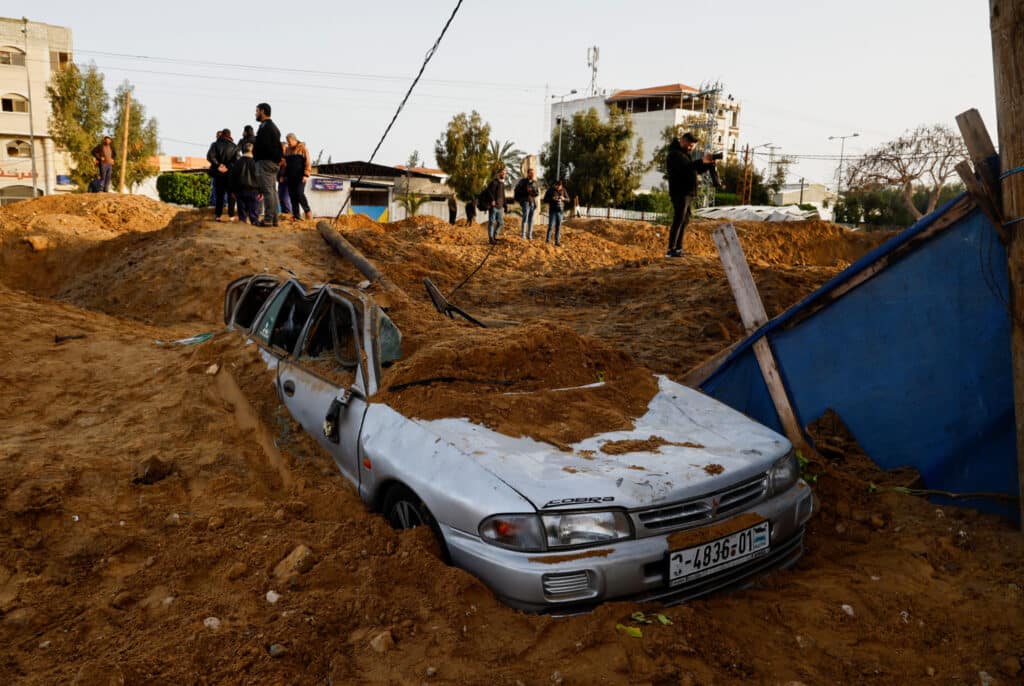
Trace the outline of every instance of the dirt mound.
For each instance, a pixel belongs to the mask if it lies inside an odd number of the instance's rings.
[[[630,429],[634,418],[641,416],[657,390],[656,379],[621,350],[613,350],[562,325],[538,324],[501,329],[473,329],[458,331],[458,335],[426,345],[388,371],[385,381],[388,390],[374,398],[407,415],[425,419],[464,417],[510,436],[527,436],[562,447],[601,432]]]
[[[75,201],[136,204],[133,198],[71,196],[24,203],[0,210],[5,251],[13,234],[18,248],[0,274],[6,284],[12,268],[36,281],[35,293],[63,293],[59,301],[0,286],[0,314],[7,336],[0,373],[0,611],[1,675],[7,683],[446,683],[469,684],[563,683],[658,684],[977,683],[984,671],[994,684],[1019,682],[1024,638],[1024,538],[1003,521],[970,511],[938,506],[895,489],[913,475],[878,471],[836,420],[816,423],[812,431],[827,461],[807,467],[821,507],[806,533],[806,554],[794,569],[760,579],[753,587],[668,608],[619,601],[567,619],[526,615],[506,607],[468,573],[440,563],[426,530],[398,533],[369,511],[316,442],[295,425],[277,400],[272,373],[239,335],[221,333],[202,345],[157,345],[205,330],[217,331],[224,285],[239,274],[289,268],[309,282],[360,277],[328,249],[308,221],[266,230],[211,222],[209,213],[181,212],[161,223],[102,224],[77,253],[58,242],[52,263],[37,261],[21,235],[73,236],[74,221],[91,222]],[[663,260],[660,229],[640,224],[569,226],[562,250],[523,241],[512,230],[492,249],[481,226],[451,228],[430,221],[389,228],[357,217],[344,233],[408,292],[389,311],[404,332],[406,357],[386,372],[387,385],[444,375],[474,380],[411,385],[381,396],[419,416],[444,416],[480,405],[474,419],[510,433],[529,431],[556,444],[589,427],[629,420],[645,402],[647,369],[674,374],[742,334],[723,272],[697,225],[689,257]],[[769,225],[740,232],[767,309],[774,315],[840,269],[826,260],[853,258],[857,241],[826,226]],[[481,270],[452,297],[475,314],[522,321],[521,327],[485,331],[441,316],[428,303],[420,280],[429,274],[447,292],[483,262]],[[166,467],[141,481],[138,470],[156,459]],[[640,622],[637,613],[662,613],[671,624]],[[593,416],[572,415],[564,407],[588,402]],[[602,382],[598,388],[563,392],[552,388]],[[641,630],[640,639],[616,629],[620,625]]]
[[[830,222],[814,220],[798,222],[733,222],[748,260],[769,265],[797,265],[844,266],[856,260],[893,235],[885,232],[868,233],[851,231]],[[621,245],[641,248],[654,255],[663,255],[667,245],[668,227],[644,222],[606,219],[580,218],[567,221],[567,226],[590,233]],[[711,238],[714,228],[726,222],[694,219],[686,230],[684,248],[688,254],[717,258],[717,251]]]

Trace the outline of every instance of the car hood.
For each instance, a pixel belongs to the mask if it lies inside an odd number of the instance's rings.
[[[568,452],[530,438],[506,436],[461,417],[416,422],[474,460],[533,503],[539,509],[611,507],[644,508],[688,499],[729,487],[763,473],[792,447],[786,438],[704,394],[659,376],[659,390],[649,403],[647,413],[635,420],[633,430],[602,433],[573,444]],[[656,436],[657,448],[620,443],[624,441],[646,441]]]

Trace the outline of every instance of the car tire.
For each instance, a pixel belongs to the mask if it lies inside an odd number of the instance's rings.
[[[388,490],[383,501],[381,510],[384,517],[393,528],[401,530],[415,528],[419,526],[428,526],[437,545],[436,555],[445,562],[449,562],[448,551],[438,524],[436,520],[419,497],[408,488],[400,484],[396,484]]]

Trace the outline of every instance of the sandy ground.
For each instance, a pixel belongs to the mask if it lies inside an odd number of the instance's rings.
[[[1024,639],[1024,539],[1006,523],[990,516],[944,507],[894,491],[914,475],[879,472],[832,417],[812,428],[830,446],[828,462],[810,466],[822,509],[810,523],[806,554],[794,569],[764,577],[754,587],[665,609],[620,601],[568,619],[529,615],[504,607],[473,577],[438,560],[422,531],[398,533],[364,507],[352,488],[279,406],[264,366],[236,335],[222,332],[221,301],[226,283],[244,273],[290,269],[308,281],[359,278],[323,244],[310,221],[269,230],[212,222],[210,216],[131,197],[66,195],[0,208],[0,310],[7,342],[0,353],[0,680],[28,684],[737,684],[1020,684]],[[482,229],[419,219],[381,226],[363,218],[347,221],[342,231],[407,292],[393,301],[390,313],[404,332],[406,359],[387,372],[392,380],[412,377],[422,365],[462,364],[456,342],[474,341],[473,371],[520,384],[581,380],[602,372],[624,380],[644,368],[678,377],[742,335],[736,311],[710,241],[710,223],[694,222],[682,260],[663,260],[664,230],[640,222],[570,221],[560,249],[520,239],[512,229],[492,251]],[[770,315],[797,301],[879,242],[821,222],[780,225],[740,224],[740,235]],[[440,317],[425,299],[423,276],[449,292],[490,252],[484,267],[452,300],[478,315],[520,321],[524,326],[484,332]],[[477,417],[509,433],[528,432],[554,409],[543,406]],[[457,388],[431,399],[391,398],[416,414],[439,399],[487,401],[489,388]],[[214,339],[194,346],[156,344],[209,330]],[[662,612],[672,624],[637,624],[631,614]],[[627,403],[605,420],[629,421]],[[618,624],[639,627],[641,639],[616,630]]]

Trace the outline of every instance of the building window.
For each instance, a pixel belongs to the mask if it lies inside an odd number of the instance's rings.
[[[18,95],[12,94],[8,94],[0,98],[0,111],[5,112],[28,113],[28,101],[24,98]]]
[[[54,72],[65,69],[71,62],[71,56],[69,52],[51,51],[50,54],[50,63],[51,71]]]
[[[11,48],[0,49],[0,65],[4,65],[25,66],[25,54],[18,50]]]
[[[26,158],[31,157],[31,147],[27,142],[20,140],[11,140],[6,145],[6,152],[8,157],[13,158],[24,157]]]

